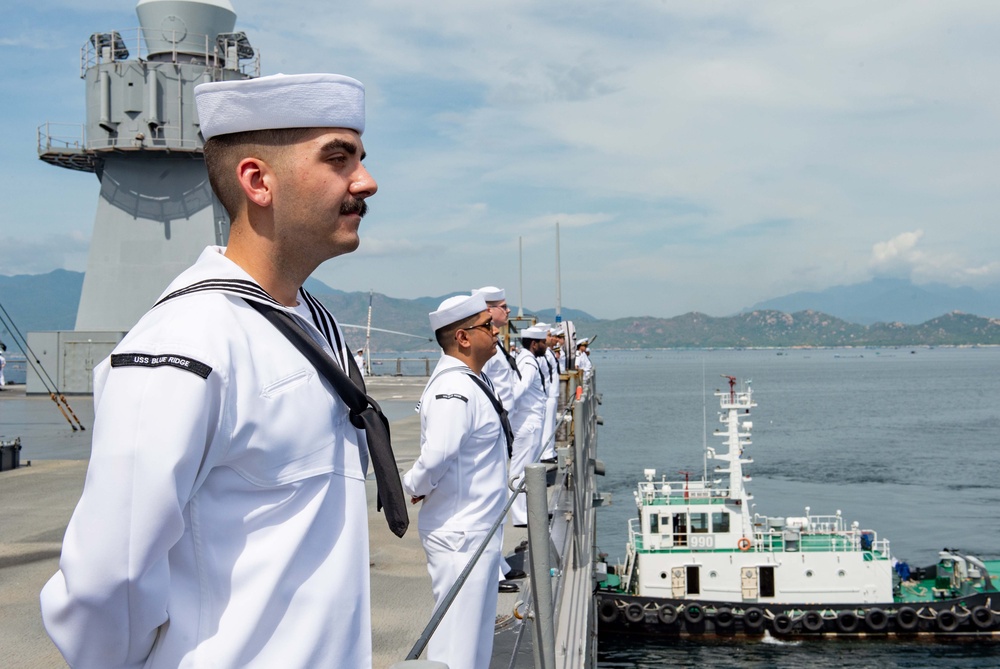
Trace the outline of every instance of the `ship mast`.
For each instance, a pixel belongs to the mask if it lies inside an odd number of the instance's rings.
[[[748,385],[745,390],[736,391],[736,377],[723,375],[729,382],[729,391],[716,392],[716,396],[720,398],[720,421],[726,426],[724,430],[716,430],[715,434],[724,438],[725,452],[712,452],[712,457],[728,464],[717,468],[716,473],[729,473],[729,498],[742,501],[742,512],[745,521],[749,521],[749,501],[753,497],[745,489],[744,482],[751,479],[743,474],[743,465],[753,463],[752,458],[743,458],[744,447],[751,444],[750,435],[752,424],[749,420],[740,420],[750,417],[750,408],[758,406],[752,401],[752,390]]]
[[[555,315],[555,323],[557,326],[562,322],[561,309],[561,278],[560,255],[560,242],[559,223],[557,220],[556,225],[556,244],[555,249],[556,259],[556,292]]]

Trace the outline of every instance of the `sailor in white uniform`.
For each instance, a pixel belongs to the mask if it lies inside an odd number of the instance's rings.
[[[169,286],[160,300],[95,370],[93,447],[84,492],[66,531],[59,570],[40,592],[44,626],[70,666],[79,669],[229,667],[371,667],[368,537],[365,482],[368,459],[365,435],[351,424],[347,406],[291,342],[249,304],[256,301],[290,314],[340,367],[347,370],[351,354],[335,321],[300,285],[322,260],[355,250],[365,201],[378,187],[363,165],[364,89],[358,81],[337,75],[280,75],[256,79],[202,84],[195,89],[209,173],[233,223],[228,248],[211,247]],[[246,150],[265,130],[270,145]],[[271,131],[276,123],[298,130]],[[272,164],[287,159],[284,172]]]
[[[441,603],[487,535],[494,522],[501,517],[507,499],[506,478],[508,435],[503,427],[502,408],[488,378],[481,374],[482,367],[494,353],[497,329],[481,295],[450,297],[428,316],[443,353],[420,399],[421,451],[412,469],[403,476],[403,485],[415,503],[422,500],[418,525],[428,563],[436,609]],[[500,535],[494,535],[427,646],[427,659],[444,662],[451,668],[488,669],[492,654],[497,598],[496,576],[501,554]]]
[[[544,356],[546,348],[547,328],[532,326],[521,331],[522,347],[517,356],[517,365],[521,375],[522,392],[514,418],[511,422],[515,437],[511,459],[509,477],[519,484],[523,477],[524,469],[527,465],[538,461],[541,453],[543,420],[548,391],[547,372],[543,375],[541,367],[545,365]],[[511,507],[511,521],[515,527],[527,526],[526,496],[521,493]]]
[[[588,346],[589,342],[589,338],[584,338],[577,341],[576,364],[577,369],[582,372],[584,381],[588,380],[591,376],[593,372],[593,365],[589,358]]]
[[[559,326],[554,334],[556,339],[556,345],[552,347],[556,355],[558,362],[558,366],[560,374],[565,374],[567,370],[566,364],[567,362],[568,352],[565,347],[566,336],[565,335],[566,326]]]
[[[483,372],[491,379],[504,406],[508,411],[512,421],[517,411],[517,407],[523,387],[518,385],[520,375],[514,358],[504,347],[502,342],[498,340],[495,353],[484,367]],[[472,291],[473,295],[481,295],[486,301],[495,325],[500,328],[508,324],[510,310],[507,304],[504,289],[493,286],[487,286]]]
[[[547,376],[547,394],[542,434],[542,449],[540,458],[542,462],[551,463],[556,461],[557,456],[555,448],[556,441],[555,434],[560,393],[559,363],[552,349],[559,343],[555,333],[561,332],[561,328],[557,328],[540,324],[535,325],[548,328],[544,358],[539,359],[542,374]]]
[[[484,366],[483,372],[491,381],[511,420],[516,416],[518,402],[524,387],[519,385],[520,375],[514,358],[504,347],[503,342],[498,339],[495,353]],[[494,286],[486,286],[472,291],[472,295],[480,295],[485,299],[494,323],[499,329],[508,324],[510,309],[507,303],[504,289]],[[499,591],[506,593],[518,592],[520,588],[514,580],[526,577],[524,570],[512,568],[505,558],[501,557],[498,575]]]

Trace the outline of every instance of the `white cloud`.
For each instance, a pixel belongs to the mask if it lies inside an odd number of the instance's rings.
[[[536,308],[552,302],[553,223],[561,222],[565,303],[607,317],[698,310],[721,315],[779,294],[865,280],[873,273],[896,273],[919,281],[986,282],[999,280],[1000,236],[992,234],[1000,205],[1000,88],[1000,5],[992,0],[964,0],[960,3],[850,0],[828,4],[757,0],[573,3],[369,0],[351,8],[312,0],[233,0],[238,24],[261,54],[263,73],[329,70],[355,75],[367,85],[369,122],[365,138],[369,165],[380,184],[358,253],[329,263],[341,289],[376,290],[399,297],[446,293],[467,285],[517,282],[518,237],[524,237],[526,303]],[[68,19],[53,29],[67,48],[32,53],[31,69],[13,67],[4,90],[23,91],[30,112],[8,105],[1,180],[13,184],[2,232],[45,246],[44,234],[61,232],[70,216],[92,219],[93,195],[79,196],[94,180],[66,191],[68,178],[23,168],[33,159],[33,128],[46,119],[84,120],[84,91],[76,76],[77,49],[92,31],[135,25],[134,0],[106,0],[100,12],[63,0],[18,5],[25,25],[45,25],[55,14]],[[43,192],[55,182],[52,197],[37,197],[30,184]],[[0,38],[15,43],[27,37],[9,32]],[[38,248],[41,257],[56,263],[58,257]]]
[[[874,245],[872,251],[872,266],[875,271],[886,270],[891,270],[896,267],[903,266],[908,269],[921,261],[924,257],[923,253],[916,249],[917,244],[923,235],[923,230],[918,230],[911,232],[905,232],[885,242],[879,242]]]
[[[923,230],[902,233],[887,241],[877,243],[873,246],[870,267],[875,276],[895,276],[910,279],[917,283],[941,282],[953,285],[984,284],[1000,279],[1000,261],[993,261],[981,264],[971,264],[958,253],[946,251],[926,251],[917,247],[924,235]]]

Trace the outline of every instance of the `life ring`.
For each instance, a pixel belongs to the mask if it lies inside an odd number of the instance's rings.
[[[961,621],[956,613],[950,610],[944,610],[937,613],[937,624],[939,629],[944,632],[951,632],[955,630]]]
[[[684,609],[683,613],[685,620],[688,624],[695,625],[701,623],[704,619],[705,614],[703,607],[697,604],[689,604]]]
[[[639,623],[643,621],[645,617],[645,610],[643,606],[637,602],[633,602],[626,607],[624,614],[627,621],[631,623]]]
[[[740,550],[745,552],[749,550],[751,546],[751,541],[746,537],[741,537],[738,542],[737,545]]]
[[[668,625],[673,624],[677,618],[677,611],[676,607],[670,604],[663,604],[657,608],[657,618],[661,624]]]
[[[888,626],[888,616],[885,611],[879,608],[872,608],[865,613],[865,623],[868,629],[875,632],[883,631]]]
[[[728,629],[734,624],[735,617],[732,611],[729,607],[719,607],[715,614],[715,624],[718,629]]]
[[[762,610],[756,607],[752,607],[745,610],[743,617],[744,625],[747,629],[754,630],[758,630],[763,625],[764,617]]]
[[[598,615],[601,622],[607,624],[614,623],[619,618],[619,611],[618,607],[612,599],[602,599],[598,608]]]
[[[994,619],[994,614],[989,608],[983,605],[978,605],[971,612],[971,618],[973,623],[978,629],[983,630],[990,628],[992,626]]]
[[[790,632],[793,626],[793,620],[787,613],[781,613],[776,616],[772,622],[773,628],[776,633],[782,634],[786,634]]]
[[[823,629],[825,622],[821,612],[816,610],[812,610],[804,613],[801,620],[803,627],[810,632],[818,632]]]
[[[916,611],[912,607],[906,606],[902,606],[896,613],[896,624],[900,630],[907,632],[914,631],[917,627],[919,622],[919,618]]]

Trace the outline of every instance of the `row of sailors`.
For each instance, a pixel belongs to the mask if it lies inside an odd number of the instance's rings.
[[[560,364],[552,349],[564,338],[563,330],[540,323],[520,331],[520,348],[515,357],[496,337],[508,320],[510,312],[503,289],[488,285],[467,295],[449,298],[428,316],[443,354],[433,371],[418,406],[421,426],[420,455],[401,481],[413,504],[421,503],[418,527],[432,582],[435,607],[439,606],[483,541],[509,499],[508,480],[520,485],[526,464],[555,461],[556,416],[560,392]],[[498,592],[517,592],[516,579],[525,577],[523,571],[510,568],[502,554],[502,535],[495,534],[427,645],[427,659],[444,662],[451,667],[490,667]],[[513,527],[527,527],[526,495],[516,497],[510,510]]]
[[[370,399],[336,320],[301,284],[321,262],[357,249],[360,223],[378,186],[364,164],[364,85],[346,76],[318,73],[202,83],[193,90],[211,185],[232,223],[227,247],[209,247],[177,278],[94,372],[95,418],[86,484],[65,534],[59,568],[40,593],[43,625],[70,666],[80,669],[175,669],[179,667],[337,667],[366,669],[372,666],[366,474],[372,464],[390,530],[402,537],[409,523],[384,420]],[[421,399],[421,456],[402,481],[415,502],[422,501],[418,525],[438,603],[507,501],[508,445],[525,449],[524,462],[535,459],[546,411],[513,399],[513,394],[547,403],[549,385],[529,390],[523,376],[541,372],[548,332],[528,341],[509,406],[500,402],[498,382],[483,369],[497,354],[497,327],[506,321],[502,292],[491,289],[444,302],[429,318],[444,353]],[[433,639],[427,655],[457,669],[489,667],[500,560],[500,542],[498,536]],[[508,440],[507,411],[518,429]]]

